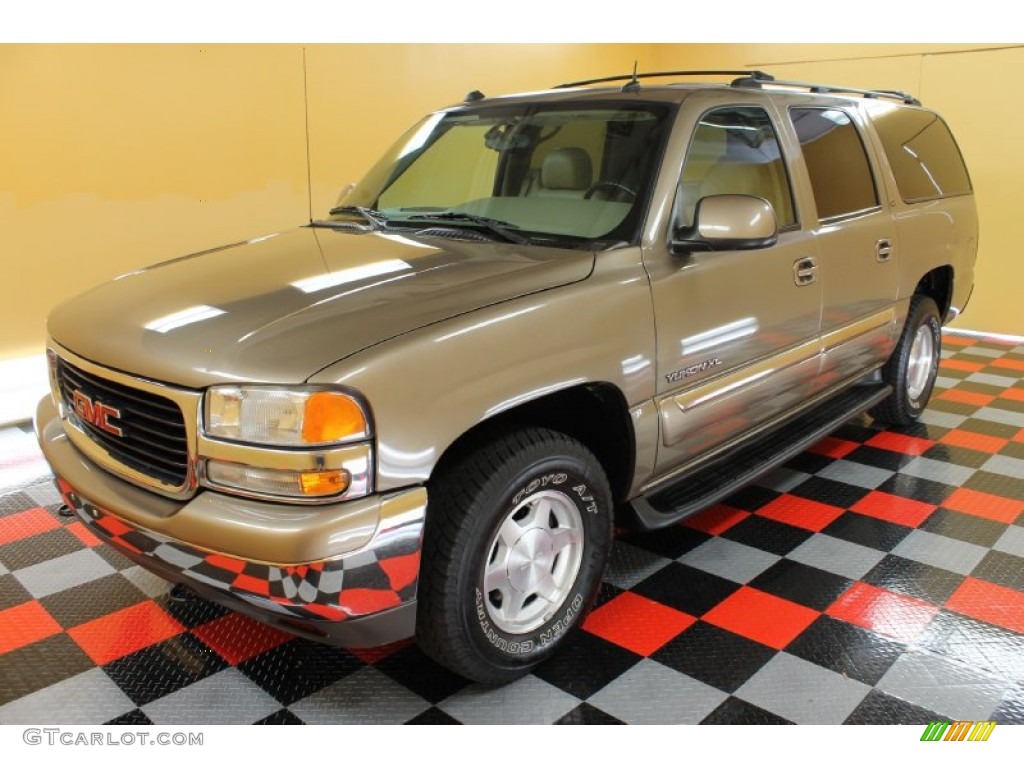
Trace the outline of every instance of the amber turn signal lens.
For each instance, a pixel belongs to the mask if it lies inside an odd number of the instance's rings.
[[[336,442],[349,438],[365,436],[368,432],[365,416],[360,407],[349,396],[332,392],[314,392],[306,399],[303,418],[302,433],[303,441],[311,444]]]
[[[323,496],[339,494],[347,490],[349,483],[349,473],[343,470],[337,471],[315,472],[302,472],[300,478],[302,493],[308,496]]]

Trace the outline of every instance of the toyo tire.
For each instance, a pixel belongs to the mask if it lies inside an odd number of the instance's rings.
[[[893,394],[869,411],[873,417],[883,422],[896,425],[908,425],[917,421],[929,401],[937,374],[941,349],[941,322],[936,304],[931,297],[916,294],[911,301],[907,319],[900,338],[890,358],[882,369],[882,379],[893,386]]]
[[[555,653],[578,626],[596,598],[613,538],[613,504],[606,476],[593,454],[575,439],[547,429],[525,428],[498,435],[447,468],[431,484],[418,597],[417,642],[428,655],[462,676],[483,683],[500,684],[518,678]]]

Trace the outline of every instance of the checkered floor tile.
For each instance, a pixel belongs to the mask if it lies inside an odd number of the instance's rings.
[[[101,544],[74,518],[61,516],[59,499],[27,428],[0,429],[0,724],[343,723],[922,723],[935,718],[1024,724],[1024,348],[947,334],[936,394],[919,425],[883,430],[864,416],[714,508],[664,531],[619,536],[598,604],[571,647],[512,686],[493,688],[470,684],[429,661],[409,642],[370,651],[343,651],[295,638],[203,601],[171,599],[167,585]]]

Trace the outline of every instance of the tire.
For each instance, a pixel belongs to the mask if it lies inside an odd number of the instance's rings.
[[[497,435],[448,467],[431,483],[418,597],[417,642],[428,655],[460,675],[479,682],[497,684],[513,681],[555,653],[579,625],[597,596],[613,537],[613,503],[607,480],[599,463],[586,447],[566,435],[546,429],[526,428]]]
[[[897,345],[882,371],[882,379],[893,386],[893,393],[870,411],[871,415],[880,421],[895,425],[908,425],[916,422],[927,405],[936,379],[941,349],[941,323],[937,306],[931,297],[916,294],[912,299],[905,325]]]

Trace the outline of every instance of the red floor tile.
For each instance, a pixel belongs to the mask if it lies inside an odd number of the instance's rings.
[[[972,372],[976,372],[981,370],[986,366],[982,363],[978,363],[969,361],[954,359],[948,359],[940,361],[940,368]]]
[[[102,541],[86,528],[83,523],[77,521],[65,527],[66,529],[82,542],[87,547],[92,548],[102,544]]]
[[[61,632],[61,627],[39,602],[33,600],[11,608],[0,611],[0,655],[4,654]]]
[[[1024,509],[1024,502],[966,488],[959,488],[943,502],[942,506],[952,510],[1004,523],[1013,523]]]
[[[953,429],[938,440],[939,443],[990,453],[997,453],[1009,443],[1007,439],[977,433],[960,429]]]
[[[702,617],[704,621],[780,651],[811,625],[820,616],[819,612],[750,587],[744,586],[713,608]]]
[[[937,399],[980,406],[985,406],[990,404],[996,397],[966,390],[954,389],[949,389],[939,395]]]
[[[842,439],[829,436],[807,449],[811,452],[837,459],[841,459],[861,446],[858,443]]]
[[[145,601],[133,606],[123,609],[73,628],[67,632],[97,665],[102,665],[133,652],[162,641],[182,632],[184,627],[151,601]]]
[[[1018,387],[1012,387],[1003,391],[1000,395],[1001,398],[1017,401],[1024,401],[1024,388]]]
[[[376,664],[400,650],[413,644],[414,640],[410,638],[386,645],[372,648],[351,649],[347,649],[347,652],[355,656],[368,665]]]
[[[934,445],[934,441],[923,438],[916,438],[892,432],[885,431],[877,434],[865,443],[866,445],[909,455],[921,455]]]
[[[1024,443],[1024,427],[1019,432],[1015,434],[1013,438],[1011,438],[1011,441]]]
[[[851,507],[852,511],[872,517],[912,528],[917,528],[934,512],[937,506],[876,490],[871,492]]]
[[[992,361],[992,366],[994,367],[1020,371],[1024,371],[1024,359],[1020,359],[1012,357],[1004,357],[1000,358],[997,358]]]
[[[0,545],[6,544],[23,539],[61,527],[60,522],[45,510],[41,508],[34,508],[26,511],[17,513],[0,518]]]
[[[192,633],[200,639],[232,665],[237,665],[253,657],[293,639],[294,635],[281,631],[236,612],[233,612],[193,629]]]
[[[964,615],[1006,628],[1017,633],[1024,634],[1024,594],[1018,591],[970,577],[968,577],[946,603],[946,607]]]
[[[845,513],[844,509],[795,496],[788,494],[784,494],[760,508],[756,513],[761,516],[807,530],[819,532],[839,517]]]
[[[593,634],[643,656],[649,656],[697,621],[694,617],[633,593],[625,592],[595,610],[585,621],[584,628]]]
[[[719,535],[751,515],[748,511],[738,510],[723,504],[718,504],[684,520],[683,525],[687,527],[713,535]]]
[[[942,338],[942,343],[945,345],[957,347],[966,347],[975,344],[975,340],[971,337],[967,337],[944,334]]]
[[[908,643],[914,641],[924,630],[938,612],[939,608],[922,601],[875,587],[862,582],[856,582],[825,611],[826,615]]]

